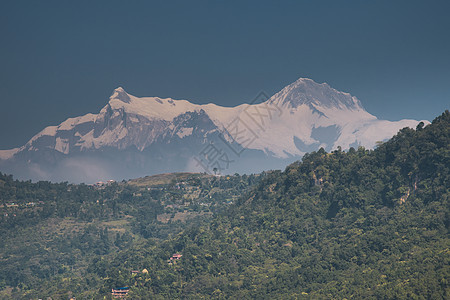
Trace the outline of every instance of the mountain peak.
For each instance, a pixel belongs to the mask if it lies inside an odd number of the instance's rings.
[[[110,96],[110,100],[117,99],[123,101],[121,102],[130,103],[131,101],[131,100],[128,93],[121,87],[117,87],[113,92],[114,93]]]
[[[291,84],[318,84],[318,83],[311,79],[309,78],[301,77],[299,78],[294,82]],[[325,82],[324,84],[326,84]]]
[[[289,105],[294,108],[304,104],[315,107],[316,106],[332,108],[333,107],[342,109],[359,110],[364,110],[359,100],[348,93],[339,91],[331,87],[326,83],[318,83],[311,79],[307,78],[300,78],[284,88],[272,97],[270,101],[286,105]]]
[[[224,107],[213,104],[194,104],[186,100],[154,97],[137,97],[127,93],[122,87],[114,89],[109,102],[97,113],[68,119],[59,125],[47,127],[18,149],[0,151],[0,170],[39,180],[66,180],[71,177],[78,181],[91,174],[95,178],[98,173],[111,174],[112,178],[120,179],[134,177],[141,172],[157,172],[173,170],[197,170],[204,162],[205,147],[217,141],[218,148],[212,149],[220,154],[211,164],[222,164],[237,160],[237,156],[245,149],[251,158],[232,165],[226,172],[258,172],[265,168],[279,168],[288,160],[296,160],[305,153],[322,148],[330,150],[340,146],[344,149],[361,145],[368,148],[374,147],[376,141],[382,141],[392,136],[399,128],[410,127],[415,128],[420,121],[404,120],[394,122],[379,120],[364,110],[356,98],[347,93],[337,91],[325,83],[319,83],[307,78],[299,78],[266,101],[276,105],[283,117],[265,103]],[[67,166],[77,166],[72,175],[68,175]],[[220,144],[233,152],[221,148]]]

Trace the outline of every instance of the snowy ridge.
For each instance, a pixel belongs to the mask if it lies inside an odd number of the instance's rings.
[[[13,148],[15,149],[5,150],[0,150],[0,159],[5,160],[12,158],[20,149],[21,148]]]
[[[143,116],[150,120],[160,120],[171,121],[176,117],[186,112],[190,112],[199,111],[203,109],[211,118],[219,123],[230,121],[238,115],[248,105],[245,104],[234,107],[222,107],[212,103],[203,105],[194,104],[186,100],[176,100],[171,98],[145,97],[139,98],[125,93],[121,87],[117,88],[111,97],[108,105],[114,110],[124,109],[128,113]],[[124,97],[124,93],[126,99],[130,99],[125,103],[120,96]],[[118,89],[124,92],[122,93],[117,93]],[[108,108],[104,107],[101,112]]]
[[[357,98],[352,96],[348,93],[338,91],[332,88],[326,83],[319,84],[308,78],[300,78],[298,80],[282,89],[282,90],[273,96],[269,101],[278,105],[288,104],[290,106],[294,108],[303,104],[315,105],[319,105],[322,107],[332,107],[340,109],[347,109],[359,111],[364,110],[361,103]]]
[[[250,150],[259,151],[265,155],[256,164],[262,168],[267,157],[281,160],[295,158],[299,159],[305,153],[317,150],[322,147],[329,151],[340,146],[344,149],[361,146],[372,149],[377,142],[391,138],[400,129],[406,127],[415,128],[419,122],[415,120],[403,120],[394,122],[378,119],[366,111],[359,100],[348,93],[337,91],[325,83],[320,84],[306,78],[300,78],[277,93],[265,102],[256,104],[244,104],[234,107],[223,107],[212,103],[201,105],[184,100],[154,97],[137,97],[129,94],[121,87],[114,90],[107,103],[98,114],[87,114],[83,116],[68,119],[56,126],[48,126],[32,138],[22,147],[9,150],[0,150],[0,161],[11,162],[13,172],[17,162],[39,166],[43,164],[58,165],[58,160],[83,155],[89,158],[89,162],[83,162],[84,173],[96,159],[90,157],[96,153],[102,153],[114,150],[119,159],[122,152],[127,155],[126,163],[131,165],[145,161],[151,165],[156,158],[164,167],[167,154],[174,162],[175,169],[189,159],[188,155],[195,155],[202,146],[212,142],[214,137],[221,132],[230,143],[234,138],[229,131],[231,124],[237,121],[248,126],[249,130],[240,129],[240,140],[235,139],[235,143],[251,139],[251,143],[241,145]],[[118,162],[113,160],[105,162],[108,167],[103,167],[103,172]],[[44,173],[39,169],[37,179]],[[143,154],[139,157],[133,150]],[[71,166],[75,163],[70,161]]]

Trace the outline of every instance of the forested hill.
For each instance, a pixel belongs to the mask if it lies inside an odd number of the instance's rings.
[[[98,299],[111,292],[102,289],[108,281],[107,277],[91,272],[92,267],[97,266],[97,262],[112,260],[120,252],[148,242],[157,244],[187,227],[210,219],[213,214],[229,206],[252,186],[256,184],[264,174],[254,175],[212,176],[207,174],[189,173],[176,173],[156,175],[123,182],[99,183],[91,186],[60,183],[22,181],[14,180],[12,176],[0,174],[0,299],[69,299],[71,295],[79,299]]]
[[[281,299],[308,297],[313,298],[341,298],[438,299],[449,298],[450,258],[449,220],[450,114],[446,111],[426,127],[419,123],[416,130],[405,128],[390,140],[378,146],[376,150],[350,149],[347,153],[339,150],[328,153],[322,150],[306,155],[302,161],[288,166],[284,172],[274,172],[263,178],[261,183],[247,196],[216,217],[206,226],[193,227],[161,245],[138,248],[122,252],[116,259],[93,267],[93,271],[112,279],[105,284],[104,291],[115,286],[131,286],[130,295],[134,298],[188,298]],[[148,269],[149,273],[136,276],[117,276],[132,267]],[[182,254],[182,258],[174,264],[167,262],[172,253]]]
[[[450,113],[446,111],[429,125],[419,124],[415,130],[406,128],[374,150],[354,149],[344,152],[339,149],[330,153],[321,150],[305,155],[302,161],[290,165],[283,171],[273,171],[257,175],[211,176],[203,174],[165,174],[126,182],[95,186],[22,182],[0,173],[0,299],[67,299],[73,295],[77,299],[111,299],[111,289],[129,287],[128,299],[345,299],[377,298],[388,299],[450,299],[450,215]]]

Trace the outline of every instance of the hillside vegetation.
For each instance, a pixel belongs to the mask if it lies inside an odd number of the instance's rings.
[[[67,299],[71,295],[75,295],[79,298],[99,298],[98,291],[104,284],[104,278],[90,272],[90,268],[98,261],[113,257],[119,251],[150,241],[157,243],[179,232],[193,223],[197,224],[211,218],[212,214],[229,206],[259,180],[262,175],[226,176],[219,177],[203,174],[178,173],[153,176],[119,183],[98,184],[93,186],[43,182],[36,183],[19,181],[0,173],[0,299],[22,298],[26,299],[51,297],[55,299]]]
[[[427,126],[419,124],[415,130],[406,128],[374,150],[367,150],[362,147],[345,152],[340,149],[327,154],[323,149],[304,156],[302,161],[290,165],[283,171],[268,172],[260,176],[234,176],[222,178],[194,175],[190,179],[162,181],[162,185],[146,186],[144,178],[131,184],[114,184],[101,190],[84,186],[54,185],[41,197],[53,195],[53,200],[36,208],[22,207],[22,216],[34,221],[11,221],[10,215],[2,220],[2,234],[8,245],[2,244],[1,278],[5,297],[44,297],[111,298],[111,288],[130,287],[129,299],[163,299],[172,298],[195,299],[295,299],[300,298],[323,299],[378,298],[401,299],[445,299],[450,297],[450,240],[449,236],[450,216],[450,113],[446,111]],[[32,190],[45,183],[36,184],[11,181],[11,177],[3,176],[2,188],[16,197],[32,197],[24,187]],[[197,213],[196,218],[174,221],[175,215],[189,211]],[[182,254],[179,260],[170,259],[175,254]],[[40,257],[35,255],[46,252],[54,254]],[[21,253],[9,251],[16,246]],[[36,272],[43,269],[42,275],[36,277]],[[57,232],[65,233],[59,239]],[[9,273],[16,274],[11,281]],[[49,263],[44,259],[57,259]]]
[[[124,251],[115,259],[106,264],[106,274],[96,273],[111,280],[105,284],[105,288],[130,285],[132,298],[226,298],[241,299],[332,298],[449,299],[450,259],[449,221],[450,115],[447,111],[424,128],[420,123],[416,130],[406,128],[371,152],[363,148],[346,152],[339,150],[328,153],[322,150],[306,155],[302,161],[288,166],[284,172],[274,172],[265,177],[249,194],[205,224],[190,228],[160,245],[149,245]],[[137,276],[118,276],[133,266],[145,267],[150,273]],[[168,264],[167,260],[173,252],[184,255],[176,264]]]

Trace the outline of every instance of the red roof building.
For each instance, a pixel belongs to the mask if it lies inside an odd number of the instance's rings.
[[[181,259],[182,255],[180,254],[173,254],[171,258],[169,259],[172,260],[177,260]]]

